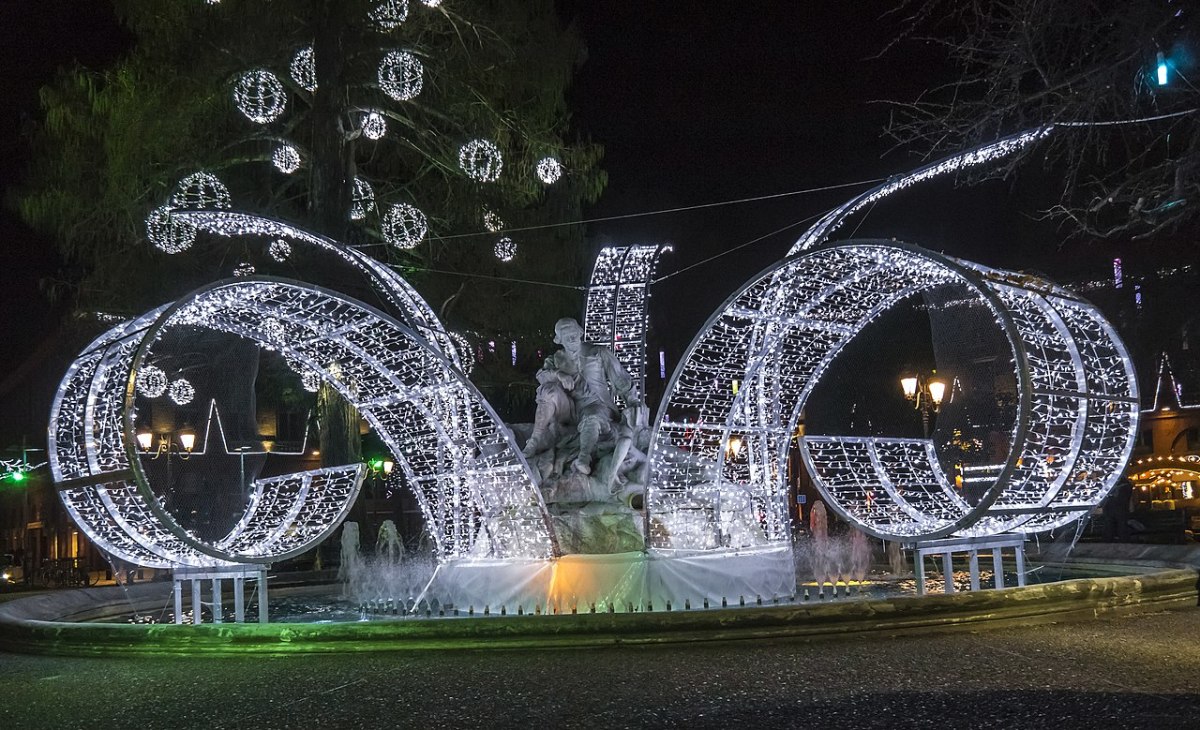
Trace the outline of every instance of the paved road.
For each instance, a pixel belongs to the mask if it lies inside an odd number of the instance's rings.
[[[372,655],[210,658],[67,659],[0,654],[0,728],[323,728],[346,727],[415,728],[467,727],[616,728],[632,727],[1007,728],[1200,728],[1200,608],[1062,624],[916,637],[882,637],[816,642],[758,642],[592,650],[461,652]]]

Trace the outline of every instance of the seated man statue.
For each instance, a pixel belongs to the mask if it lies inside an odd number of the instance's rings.
[[[554,342],[563,347],[546,360],[542,373],[552,373],[564,391],[570,394],[578,421],[579,454],[572,464],[573,470],[585,475],[591,473],[598,443],[604,437],[613,436],[618,443],[629,435],[622,433],[622,420],[619,416],[614,394],[622,400],[627,409],[640,413],[644,406],[633,389],[633,380],[609,348],[583,342],[583,329],[575,319],[565,318],[556,322]],[[619,462],[625,457],[625,453],[619,453],[614,461]],[[614,463],[611,471],[615,473],[620,463]],[[543,382],[543,374],[539,372],[539,382]]]

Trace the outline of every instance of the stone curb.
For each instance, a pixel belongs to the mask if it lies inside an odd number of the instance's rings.
[[[77,623],[100,605],[125,598],[95,594],[110,589],[86,589],[32,597],[0,606],[0,650],[27,653],[84,656],[147,655],[218,656],[244,654],[282,654],[487,649],[593,647],[755,639],[815,640],[860,635],[885,636],[1048,622],[1091,617],[1107,612],[1149,610],[1197,605],[1200,571],[1192,567],[1121,577],[1079,579],[1007,589],[918,597],[671,612],[438,619],[339,624],[148,625]]]

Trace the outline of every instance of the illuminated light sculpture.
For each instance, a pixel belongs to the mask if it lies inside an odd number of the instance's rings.
[[[536,165],[536,172],[537,176],[543,183],[548,185],[557,182],[562,176],[564,169],[561,163],[556,159],[552,157],[547,157],[538,161]]]
[[[315,58],[313,46],[307,46],[297,51],[293,57],[289,69],[291,77],[296,84],[309,93],[313,92],[317,89]]]
[[[384,116],[377,111],[372,110],[363,115],[361,127],[363,135],[370,140],[378,140],[383,138],[387,132],[387,122]]]
[[[341,244],[333,240],[276,220],[241,212],[223,211],[190,211],[174,213],[176,217],[202,231],[224,237],[242,238],[257,237],[266,244],[276,237],[334,255],[356,270],[379,296],[392,307],[391,313],[439,348],[444,356],[459,368],[469,367],[470,359],[462,356],[454,334],[445,329],[427,302],[396,271],[361,251]]]
[[[645,393],[646,351],[645,339],[648,326],[648,288],[662,254],[672,250],[670,246],[652,245],[642,245],[627,247],[607,247],[601,250],[594,265],[587,293],[584,321],[585,341],[604,345],[612,350],[625,370],[633,377],[638,393]]]
[[[510,262],[515,258],[517,250],[517,246],[514,240],[509,237],[501,237],[494,246],[494,254],[496,258],[503,262]]]
[[[505,223],[498,213],[490,209],[485,209],[482,216],[482,220],[485,230],[491,233],[497,233],[504,229]]]
[[[273,73],[264,69],[256,69],[243,74],[236,83],[234,89],[234,102],[237,107],[250,121],[260,124],[267,124],[277,119],[285,111],[287,100],[286,92],[283,85]]]
[[[272,154],[272,163],[279,171],[285,174],[292,174],[301,168],[302,160],[298,150],[293,146],[289,144],[283,144],[275,149]]]
[[[231,201],[229,190],[220,179],[211,173],[203,172],[195,172],[180,180],[177,184],[170,201],[171,207],[177,209],[226,209],[230,207]]]
[[[292,249],[290,245],[284,239],[278,239],[270,243],[268,250],[270,256],[277,262],[284,262],[290,257]]]
[[[992,474],[992,483],[976,505],[958,495],[939,462],[932,440],[807,434],[800,442],[803,459],[829,505],[850,523],[878,537],[915,543],[953,535],[962,537],[1041,532],[1085,516],[1108,493],[1132,449],[1138,421],[1138,389],[1128,354],[1111,326],[1092,305],[1071,292],[1034,277],[983,267],[894,242],[866,241],[819,249],[789,258],[767,270],[731,297],[698,335],[672,379],[662,405],[651,458],[654,475],[647,498],[649,516],[663,525],[654,535],[662,546],[693,543],[695,534],[717,533],[726,544],[737,545],[738,535],[721,532],[719,513],[727,509],[713,501],[713,493],[738,485],[758,509],[766,541],[785,545],[788,540],[786,461],[800,413],[831,361],[867,324],[908,297],[943,287],[966,289],[975,305],[987,309],[1009,346],[1019,397],[1007,458]],[[744,446],[734,459],[725,447],[736,436]],[[713,516],[697,521],[696,505],[710,504]],[[738,378],[740,389],[719,386]]]
[[[311,370],[305,370],[301,375],[302,387],[308,392],[316,393],[319,389],[321,380],[319,374]]]
[[[853,198],[826,214],[805,232],[790,249],[789,254],[794,254],[813,247],[824,241],[851,215],[893,194],[917,184],[944,174],[957,172],[972,167],[988,164],[1019,151],[1053,132],[1054,126],[1046,126],[1038,129],[1022,132],[976,148],[966,152],[953,155],[903,175],[895,177]]]
[[[355,177],[354,182],[350,215],[351,220],[363,220],[367,214],[375,210],[375,193],[373,187],[365,180],[359,177]]]
[[[226,538],[211,543],[196,539],[160,504],[142,466],[135,436],[135,393],[127,386],[170,333],[197,329],[230,334],[276,350],[302,363],[354,405],[380,435],[413,488],[442,557],[549,558],[555,551],[538,492],[507,430],[465,377],[411,329],[365,305],[314,287],[280,280],[250,280],[216,284],[113,329],[93,342],[71,367],[56,397],[51,420],[51,464],[65,504],[80,527],[108,553],[137,564],[160,567],[266,562],[299,553],[329,533],[344,517],[362,481],[361,464],[259,481],[264,497],[249,502],[247,515]],[[320,363],[340,362],[340,380]],[[323,473],[319,504],[315,480]],[[270,319],[278,325],[267,332],[262,325]]]
[[[255,267],[251,264],[247,262],[241,262],[234,267],[233,274],[236,277],[242,278],[252,276],[256,271]]]
[[[381,0],[369,13],[369,18],[373,21],[383,30],[392,30],[401,26],[407,18],[409,10],[408,0]]]
[[[423,87],[423,66],[418,58],[412,53],[407,51],[393,50],[385,55],[378,68],[378,81],[382,91],[396,101],[408,101],[418,96]]]
[[[499,179],[503,166],[503,160],[499,148],[492,142],[482,139],[475,139],[464,145],[460,149],[458,158],[460,167],[469,178],[482,182],[494,182]]]
[[[442,0],[420,0],[424,5],[431,8],[435,8],[441,5]]]
[[[148,398],[159,398],[166,392],[168,385],[168,379],[163,370],[153,365],[146,365],[139,370],[136,380],[137,391]]]
[[[157,248],[167,254],[178,254],[188,249],[196,242],[197,228],[175,214],[171,206],[165,205],[153,210],[147,217],[145,222],[148,240]]]
[[[425,237],[428,231],[428,223],[424,214],[414,206],[405,203],[391,205],[382,223],[382,232],[385,239],[389,244],[401,249],[411,249],[418,245]]]

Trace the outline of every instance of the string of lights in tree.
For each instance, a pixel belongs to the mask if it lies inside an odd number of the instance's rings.
[[[660,412],[651,453],[652,482],[647,497],[649,513],[659,516],[676,503],[693,503],[715,484],[729,482],[750,489],[763,512],[763,531],[771,542],[787,541],[786,464],[800,411],[834,359],[868,324],[909,296],[950,287],[972,290],[1009,344],[1019,397],[1006,460],[974,507],[955,497],[929,439],[868,438],[811,434],[801,440],[802,456],[829,505],[852,523],[877,536],[906,540],[1047,530],[1080,518],[1107,494],[1132,448],[1137,425],[1137,388],[1128,354],[1114,331],[1093,306],[1064,289],[1034,277],[982,267],[892,242],[868,241],[818,249],[784,260],[747,284],[704,326],[669,384]],[[673,546],[669,533],[659,533],[658,547]]]
[[[234,103],[245,117],[256,124],[268,124],[279,118],[285,111],[287,104],[286,90],[275,74],[265,69],[256,69],[245,73],[240,76],[234,87]]]
[[[503,168],[503,158],[500,150],[493,142],[483,139],[474,139],[464,145],[460,148],[458,159],[460,167],[467,176],[474,180],[481,182],[494,182],[498,180]]]
[[[389,244],[401,249],[411,249],[418,245],[425,237],[428,231],[428,222],[424,214],[412,204],[400,203],[389,207],[382,224],[382,232],[385,239]]]
[[[302,159],[298,150],[292,144],[282,144],[273,151],[272,156],[272,163],[279,171],[285,174],[291,174],[297,171],[301,167]]]

